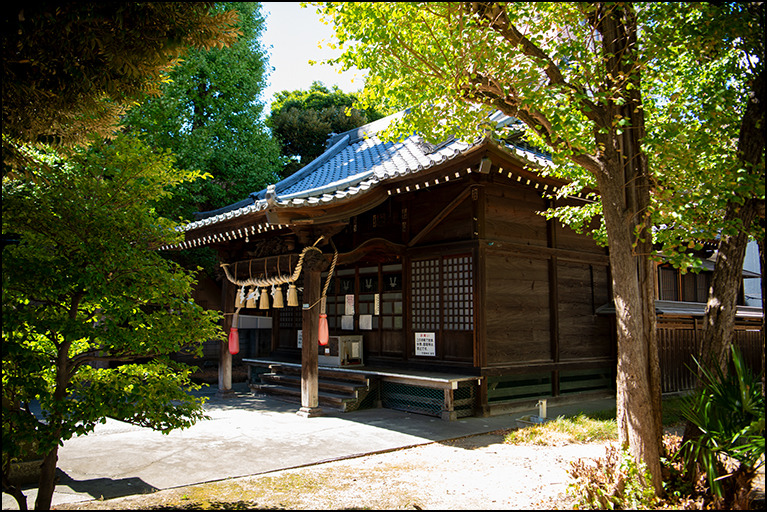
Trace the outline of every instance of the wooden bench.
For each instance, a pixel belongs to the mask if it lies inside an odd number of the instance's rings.
[[[377,378],[379,382],[439,390],[441,391],[441,402],[438,415],[442,420],[453,421],[459,417],[460,409],[468,404],[471,399],[456,399],[455,394],[456,390],[481,381],[482,377],[441,373],[435,372],[385,369],[370,367],[344,368],[319,365],[320,371],[331,371],[344,374],[363,375],[369,378]],[[248,365],[248,376],[250,381],[253,368],[269,368],[274,365],[301,367],[301,363],[288,363],[271,359],[243,359],[244,364]],[[424,410],[412,409],[413,412],[427,412]]]

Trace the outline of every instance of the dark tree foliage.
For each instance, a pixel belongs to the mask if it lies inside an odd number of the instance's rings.
[[[259,3],[217,4],[218,11],[235,10],[239,17],[238,28],[242,36],[230,47],[190,51],[180,64],[170,71],[158,97],[146,97],[140,106],[130,110],[124,121],[128,129],[156,148],[170,149],[177,158],[179,167],[211,174],[209,179],[181,185],[174,192],[173,196],[158,202],[158,212],[171,218],[191,220],[194,212],[212,210],[243,199],[251,192],[262,188],[276,180],[279,167],[279,151],[262,120],[263,103],[261,95],[266,85],[267,56],[259,41],[265,26]]]
[[[344,93],[336,84],[330,89],[320,82],[314,81],[308,90],[282,91],[276,94],[271,110],[271,114],[267,122],[280,144],[285,161],[282,176],[287,177],[319,156],[327,149],[327,142],[330,135],[344,132],[381,118],[383,115],[375,109],[361,110],[352,107],[357,100],[356,95]]]
[[[68,147],[85,143],[91,133],[111,137],[121,113],[128,104],[140,97],[157,93],[164,72],[188,48],[224,47],[237,39],[237,13],[221,11],[212,15],[213,2],[179,3],[151,2],[7,2],[2,7],[2,36],[3,56],[2,81],[3,175],[30,174],[28,153],[24,149],[25,144],[53,144],[59,147]]]

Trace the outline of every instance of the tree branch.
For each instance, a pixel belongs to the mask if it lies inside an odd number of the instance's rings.
[[[587,118],[601,126],[609,126],[609,120],[606,120],[606,111],[599,105],[588,98],[584,88],[566,81],[560,69],[544,51],[524,36],[509,20],[505,8],[497,3],[493,2],[473,2],[468,5],[469,11],[488,27],[498,33],[513,46],[518,47],[522,54],[532,58],[541,60],[546,63],[542,67],[549,80],[549,86],[558,86],[572,91],[578,94],[577,100],[582,106],[580,110]]]

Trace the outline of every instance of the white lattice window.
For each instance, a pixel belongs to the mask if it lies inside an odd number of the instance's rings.
[[[473,259],[470,254],[425,260],[419,260],[411,262],[412,298],[412,324],[413,330],[432,332],[440,330],[469,331],[474,330],[474,304]]]
[[[443,296],[444,300],[443,317],[443,328],[447,330],[468,331],[474,328],[473,320],[474,316],[473,299],[473,267],[472,256],[446,257],[443,261]]]
[[[413,261],[411,265],[412,293],[412,325],[414,330],[435,331],[439,329],[440,317],[440,259],[425,260]]]

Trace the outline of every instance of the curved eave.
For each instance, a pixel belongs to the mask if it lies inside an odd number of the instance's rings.
[[[438,185],[479,172],[494,172],[540,190],[553,193],[567,182],[554,178],[541,176],[533,170],[552,165],[550,161],[524,149],[506,147],[489,138],[485,138],[472,144],[467,144],[459,151],[447,152],[437,161],[399,166],[379,167],[320,187],[282,196],[278,194],[270,201],[254,193],[249,200],[242,201],[204,218],[189,223],[177,229],[185,232],[185,241],[162,249],[180,249],[227,242],[238,239],[282,230],[294,226],[343,222],[378,205],[392,195],[403,194]],[[476,163],[481,158],[488,158],[491,165],[486,169]],[[339,151],[335,147],[327,153]]]

